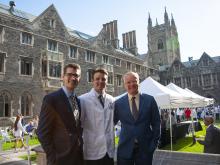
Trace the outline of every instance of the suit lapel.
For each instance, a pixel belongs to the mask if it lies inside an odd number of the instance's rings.
[[[70,103],[69,102],[67,97],[62,89],[61,88],[59,92],[60,96],[59,101],[63,102],[62,107],[57,108],[56,110],[59,114],[66,128],[71,130],[75,127],[76,123],[75,118],[74,118]]]
[[[140,92],[139,101],[139,116],[141,116],[141,114],[144,108],[143,109],[144,105],[144,99],[142,94]]]

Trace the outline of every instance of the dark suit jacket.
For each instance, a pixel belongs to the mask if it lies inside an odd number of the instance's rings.
[[[64,92],[63,89],[59,89],[59,90],[50,94],[45,96],[43,100],[42,106],[39,119],[39,124],[37,130],[37,134],[43,148],[46,153],[47,157],[47,162],[52,165],[56,164],[61,165],[82,165],[78,163],[82,157],[82,137],[81,122],[76,127],[76,122],[69,102],[67,97]],[[78,99],[77,99],[79,107],[80,105]]]
[[[203,145],[204,145],[204,153],[207,153],[220,154],[220,129],[216,127],[212,124],[207,128],[206,133],[205,139],[204,141],[202,140],[198,140],[199,143]]]
[[[134,142],[136,138],[137,140],[140,148],[140,152],[146,154],[149,152],[153,152],[156,148],[157,147],[160,136],[160,117],[158,108],[154,98],[152,96],[145,94],[140,94],[139,113],[138,119],[135,121],[132,114],[129,106],[128,95],[126,95],[116,100],[115,105],[115,110],[114,119],[115,125],[120,119],[121,123],[121,127],[122,126],[120,135],[119,140],[118,151],[118,155],[122,158],[127,159],[131,158],[134,146]]]

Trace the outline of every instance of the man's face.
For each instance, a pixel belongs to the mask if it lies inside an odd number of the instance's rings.
[[[94,88],[96,92],[100,93],[104,92],[105,88],[106,88],[108,76],[107,75],[103,73],[98,72],[94,74],[92,84],[93,84],[93,88]]]
[[[124,86],[126,90],[129,94],[133,96],[137,94],[138,92],[139,82],[135,76],[133,75],[127,75],[126,77],[125,75],[124,82]]]
[[[65,87],[70,91],[73,91],[77,86],[79,82],[80,78],[80,71],[79,69],[75,69],[70,67],[66,69],[66,73],[64,74],[62,78],[63,78],[63,82]]]
[[[206,127],[207,126],[211,124],[211,119],[209,117],[205,117],[204,119],[204,123]]]

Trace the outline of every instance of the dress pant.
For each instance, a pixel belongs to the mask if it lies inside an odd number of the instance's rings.
[[[109,157],[107,153],[106,154],[103,158],[96,160],[85,160],[85,165],[114,165],[114,159]]]
[[[154,152],[144,153],[140,152],[139,147],[140,146],[136,143],[134,146],[133,153],[132,152],[132,157],[129,159],[125,159],[118,156],[117,159],[117,165],[152,165],[153,153]]]

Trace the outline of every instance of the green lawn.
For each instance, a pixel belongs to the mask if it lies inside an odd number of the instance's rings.
[[[36,162],[37,155],[35,154],[31,154],[30,157],[30,159],[32,163],[35,162]],[[19,157],[25,160],[28,160],[28,156],[26,155],[24,155],[22,156]]]
[[[4,151],[13,149],[15,145],[15,142],[13,141],[11,142],[4,142],[2,145],[2,150]],[[39,144],[39,142],[37,138],[36,137],[34,138],[30,138],[29,143],[30,146]],[[21,147],[21,143],[20,144],[19,142],[18,147]],[[26,141],[25,142],[26,144]]]
[[[194,144],[192,144],[192,135],[188,135],[187,137],[180,139],[177,140],[176,144],[173,144],[173,151],[189,152],[202,153],[203,151],[204,146],[200,144],[197,142]],[[200,121],[201,124],[203,129],[202,131],[195,132],[196,139],[197,138],[204,138],[206,133],[206,128],[203,122],[204,121]],[[164,150],[170,150],[170,144],[169,144],[164,147],[160,149]],[[220,126],[220,120],[219,120],[217,122],[216,120],[215,126],[216,124],[219,128]]]
[[[189,152],[202,153],[203,151],[203,145],[202,145],[197,142],[195,144],[191,143],[193,142],[192,139],[192,135],[189,135],[184,138],[178,139],[176,142],[176,144],[173,144],[173,151]],[[203,129],[202,131],[195,132],[195,136],[198,138],[202,138],[205,137],[206,132],[206,128],[203,122],[204,121],[200,121],[201,124]],[[169,144],[164,147],[160,149],[162,150],[170,150],[170,144]],[[220,126],[220,120],[219,120],[217,122],[216,120],[215,126],[216,124],[219,128]],[[118,141],[119,139],[117,136],[115,139],[115,144],[118,145]]]

